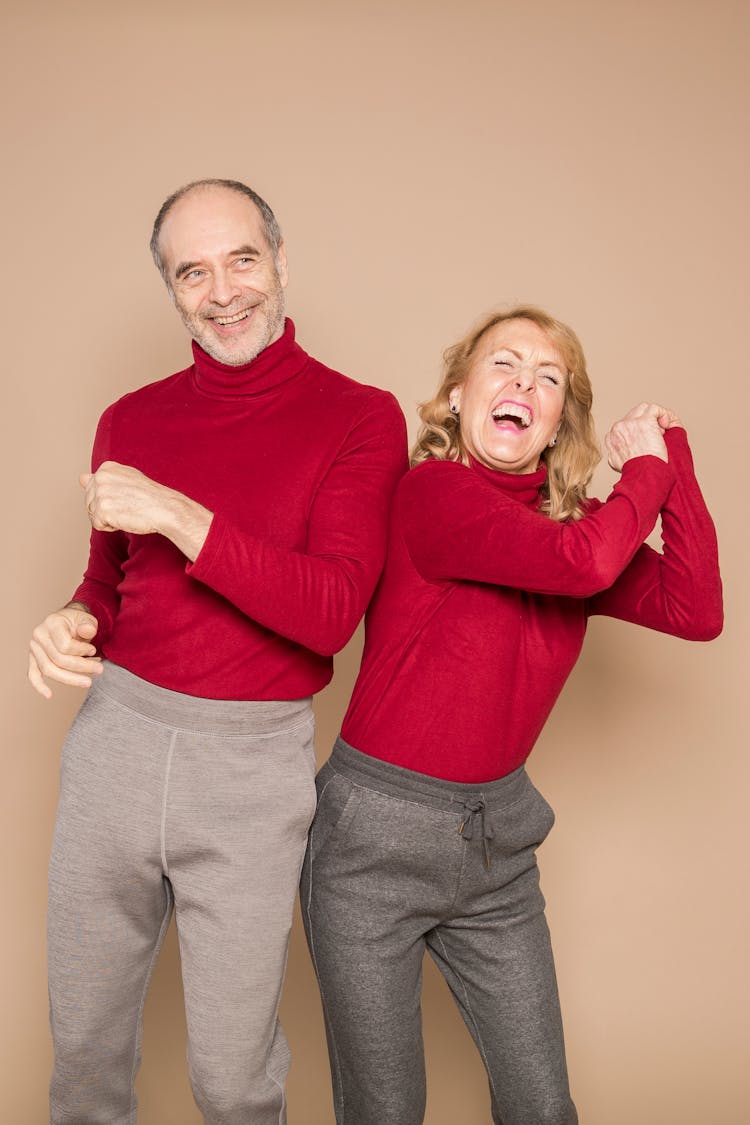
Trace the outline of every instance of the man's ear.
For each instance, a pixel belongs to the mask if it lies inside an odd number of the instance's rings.
[[[287,287],[288,277],[287,258],[285,244],[281,239],[276,256],[276,260],[277,270],[282,288]]]

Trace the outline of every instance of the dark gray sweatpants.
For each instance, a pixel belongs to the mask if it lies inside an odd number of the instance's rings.
[[[303,919],[324,1002],[337,1125],[421,1125],[425,1108],[425,1081],[420,1002],[423,951],[428,950],[447,982],[481,1054],[489,1078],[493,1117],[497,1125],[575,1125],[578,1117],[569,1093],[555,972],[534,850],[552,828],[553,812],[522,769],[490,784],[466,785],[440,781],[366,756],[339,740],[317,778],[318,802],[302,876]]]
[[[51,1020],[56,1061],[50,1090],[52,1125],[135,1125],[134,1081],[140,1058],[141,1017],[147,986],[174,906],[176,916],[189,1038],[189,1073],[194,1095],[208,1125],[283,1125],[286,1119],[284,1085],[290,1057],[277,1015],[299,872],[315,800],[312,708],[308,699],[289,702],[227,702],[190,697],[153,686],[112,664],[104,665],[74,722],[63,749],[60,801],[50,867],[48,934]]]

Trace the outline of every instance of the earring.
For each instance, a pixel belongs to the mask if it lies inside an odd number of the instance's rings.
[[[548,444],[548,448],[552,448],[556,445],[557,441],[557,435],[554,435],[553,437]]]
[[[458,415],[459,411],[457,406],[455,403],[451,403],[453,404],[450,404],[450,410],[454,415]]]

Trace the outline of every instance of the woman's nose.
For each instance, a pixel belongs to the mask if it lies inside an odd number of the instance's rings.
[[[532,369],[523,365],[517,369],[515,380],[515,384],[519,390],[531,390],[535,385],[535,377]]]

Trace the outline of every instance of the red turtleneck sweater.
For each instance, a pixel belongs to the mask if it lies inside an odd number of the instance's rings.
[[[427,461],[406,474],[395,494],[387,566],[366,619],[366,641],[361,670],[342,729],[342,738],[364,753],[422,773],[459,782],[480,783],[506,775],[526,760],[580,652],[589,615],[606,614],[690,639],[710,639],[722,629],[722,605],[715,533],[695,478],[685,431],[677,427],[666,432],[669,464],[651,456],[629,460],[606,503],[589,500],[587,517],[577,522],[559,523],[537,511],[546,470],[518,475],[495,472],[474,461],[470,468],[454,462]],[[663,554],[642,544],[661,513]]]
[[[89,566],[73,598],[87,605],[100,622],[96,642],[105,656],[149,682],[191,695],[225,699],[289,699],[305,697],[321,689],[332,677],[332,655],[347,642],[367,606],[384,561],[388,510],[393,489],[406,468],[405,425],[394,396],[357,383],[315,361],[295,343],[293,323],[287,319],[284,335],[246,366],[218,364],[193,342],[194,365],[181,372],[125,396],[105,411],[96,433],[91,470],[107,459],[134,466],[154,480],[181,492],[215,513],[206,541],[193,564],[164,536],[92,532]]]

